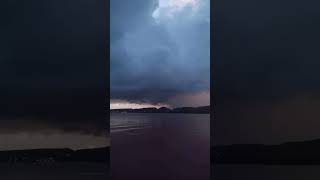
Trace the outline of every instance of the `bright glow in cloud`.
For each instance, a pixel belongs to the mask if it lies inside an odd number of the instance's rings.
[[[159,7],[153,12],[152,16],[157,19],[158,18],[161,16],[165,16],[170,18],[174,17],[175,14],[181,12],[184,8],[189,7],[190,7],[193,13],[198,9],[199,4],[200,0],[159,0]]]
[[[180,94],[173,98],[169,100],[169,104],[170,104],[174,107],[180,107],[182,103],[184,107],[185,106],[195,107],[200,106],[205,106],[210,105],[210,90],[206,91],[193,93],[190,93]]]
[[[126,102],[122,102],[112,103],[111,101],[110,105],[110,109],[133,109],[146,108],[153,107],[157,108],[164,107],[168,107],[168,105],[159,104],[159,105],[144,104],[132,103]]]

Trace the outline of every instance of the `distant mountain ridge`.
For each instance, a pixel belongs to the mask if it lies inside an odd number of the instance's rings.
[[[76,150],[72,150],[67,148],[55,149],[34,149],[20,150],[16,150],[0,151],[0,162],[13,163],[45,163],[68,162],[109,162],[109,151],[110,151],[108,147],[101,147],[103,148],[86,149]]]
[[[156,108],[154,107],[147,108],[133,109],[111,109],[110,112],[113,113],[185,113],[204,114],[209,114],[210,112],[210,106],[202,106],[198,107],[181,107],[172,109],[165,107]]]
[[[224,146],[215,146],[211,148],[212,153],[211,160],[214,163],[239,164],[288,164],[286,165],[295,164],[320,164],[320,138],[315,140],[294,142],[290,142],[277,145],[250,144],[240,144]]]

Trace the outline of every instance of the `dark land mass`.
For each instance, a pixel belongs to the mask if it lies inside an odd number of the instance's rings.
[[[202,106],[200,107],[183,107],[171,109],[166,107],[157,108],[151,107],[153,108],[149,108],[131,109],[111,109],[110,112],[113,113],[181,113],[200,114],[209,114],[210,112],[210,106]]]
[[[312,165],[310,164],[320,165],[320,139],[316,140],[296,142],[292,142],[276,145],[250,144],[222,146],[214,146],[211,150],[211,160],[213,163],[238,164],[272,164],[276,165],[279,164],[290,165],[301,164]]]
[[[18,150],[4,151],[0,151],[0,163],[35,163],[44,164],[64,162],[75,162],[98,163],[104,163],[109,162],[109,154],[110,150],[107,146],[102,148],[86,149],[76,150],[66,149],[68,148],[62,149],[40,149]]]

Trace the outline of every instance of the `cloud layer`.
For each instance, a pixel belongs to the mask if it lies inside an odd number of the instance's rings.
[[[212,139],[214,143],[278,143],[286,141],[311,139],[320,137],[320,133],[316,132],[314,128],[320,126],[315,120],[320,115],[314,111],[318,103],[320,88],[319,81],[320,57],[318,51],[320,37],[319,33],[320,27],[319,21],[320,13],[316,8],[320,3],[315,1],[306,3],[299,1],[270,1],[258,2],[251,0],[240,1],[228,0],[221,4],[217,4],[216,21],[216,33],[217,55],[214,64],[214,87],[215,121],[211,124],[214,135]]]
[[[99,17],[103,15],[103,9],[97,9],[97,2],[93,1],[80,0],[75,4],[73,0],[56,1],[52,0],[47,1],[35,0],[26,2],[18,0],[5,0],[0,2],[1,11],[0,16],[1,21],[0,28],[0,80],[1,84],[0,93],[0,126],[7,127],[8,123],[13,131],[15,127],[26,127],[26,131],[33,130],[39,126],[43,128],[53,128],[91,134],[105,134],[109,125],[108,120],[105,116],[106,98],[106,83],[105,78],[108,74],[105,57],[102,59],[104,24]]]
[[[182,94],[209,92],[210,68],[210,45],[209,0],[196,1],[197,10],[193,9],[194,4],[182,1],[170,0],[179,3],[185,3],[184,7],[177,10],[175,6],[166,6],[165,1],[155,1],[145,0],[131,1],[127,0],[121,1],[111,0],[111,76],[111,100],[120,100],[134,103],[165,104],[169,104],[170,99]]]

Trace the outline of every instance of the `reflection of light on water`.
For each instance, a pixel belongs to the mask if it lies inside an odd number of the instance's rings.
[[[210,135],[210,129],[209,115],[189,114],[147,114],[130,113],[126,114],[112,114],[111,117],[111,128],[110,126],[111,133],[117,133],[134,135],[137,133],[143,133],[143,130],[150,129],[153,131],[151,132],[159,131],[164,134],[166,133],[170,133],[174,135],[178,135],[179,134],[185,137],[185,138],[203,140],[208,139]]]
[[[112,117],[110,123],[111,123],[111,127],[110,129],[112,133],[129,131],[143,129],[152,127],[151,121],[147,119],[143,118],[139,118],[139,116],[131,114],[132,115],[124,114],[119,114],[115,115],[110,116]]]
[[[130,131],[142,129],[145,129],[145,127],[128,127],[124,128],[114,128],[110,131],[114,133],[121,132]]]
[[[124,179],[128,179],[128,175],[132,179],[142,179],[139,177],[145,177],[146,172],[154,172],[150,179],[154,179],[159,173],[168,174],[165,179],[190,179],[186,177],[192,177],[191,179],[209,179],[210,155],[209,146],[210,142],[209,129],[209,115],[193,114],[177,114],[165,113],[161,114],[147,113],[137,113],[117,114],[111,114],[111,128],[112,146],[113,152],[111,160],[112,168],[113,172],[117,172],[115,176],[120,180],[123,175]],[[132,166],[127,164],[140,164],[132,172]],[[130,149],[130,153],[128,153],[127,149]],[[164,164],[167,168],[162,168]]]

